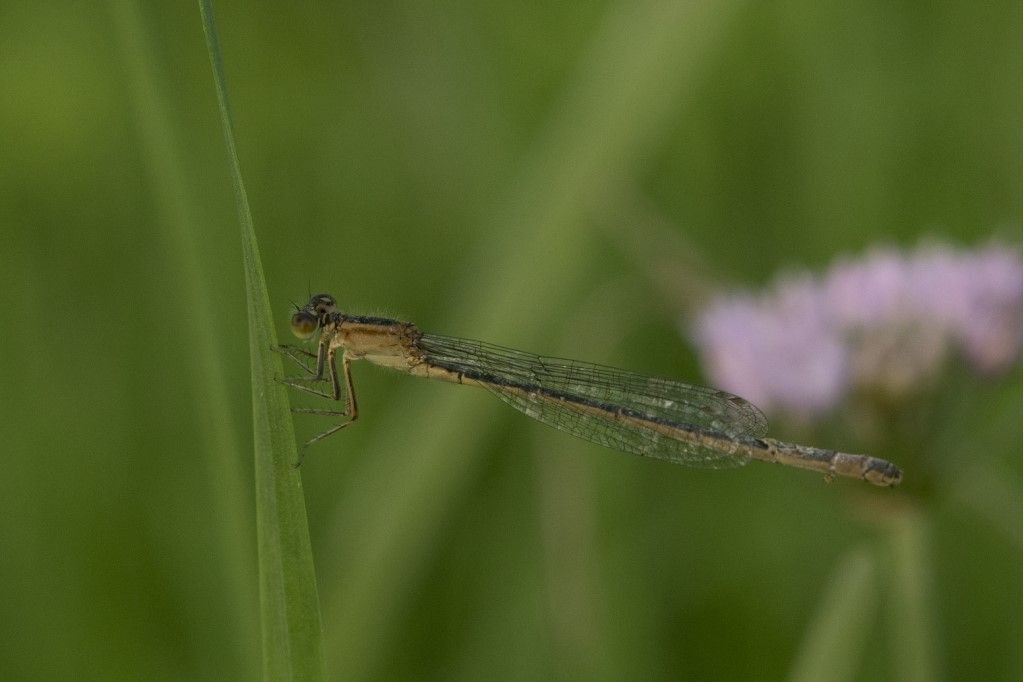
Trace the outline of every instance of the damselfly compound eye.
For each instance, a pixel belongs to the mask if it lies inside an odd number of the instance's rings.
[[[293,314],[291,321],[291,328],[292,332],[296,337],[304,340],[310,338],[316,331],[318,327],[318,320],[313,314],[305,310],[300,310]]]

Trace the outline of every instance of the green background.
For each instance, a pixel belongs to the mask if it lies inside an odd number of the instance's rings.
[[[270,291],[284,339],[290,303],[324,289],[350,311],[401,317],[433,331],[703,382],[694,350],[677,329],[716,286],[762,286],[785,267],[823,268],[834,258],[880,244],[913,245],[926,235],[969,246],[996,235],[1015,245],[1020,229],[1020,7],[1016,2],[620,2],[584,3],[219,3],[216,8],[241,160]],[[302,471],[320,594],[327,671],[334,679],[781,679],[1018,679],[1021,667],[1021,389],[1019,376],[976,378],[953,362],[935,383],[876,412],[871,428],[777,423],[772,435],[891,457],[905,467],[905,485],[893,492],[755,464],[739,471],[701,472],[619,455],[533,423],[485,394],[355,366],[361,421],[310,452]],[[239,233],[198,9],[192,3],[14,3],[0,9],[0,441],[5,469],[0,478],[0,676],[4,679],[254,679],[260,670],[247,328]],[[300,436],[321,424],[298,418]]]

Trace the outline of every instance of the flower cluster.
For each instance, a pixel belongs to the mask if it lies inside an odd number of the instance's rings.
[[[1021,353],[1022,266],[1020,250],[996,242],[975,250],[962,250],[940,243],[925,243],[910,252],[880,247],[859,258],[838,260],[822,277],[793,273],[783,276],[764,294],[729,294],[712,301],[691,330],[707,374],[714,384],[748,399],[765,409],[805,419],[830,410],[850,392],[865,390],[900,396],[933,378],[949,355],[959,353],[975,371],[992,374],[1010,367]]]

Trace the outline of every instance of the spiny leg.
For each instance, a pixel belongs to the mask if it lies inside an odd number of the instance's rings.
[[[308,351],[290,346],[279,346],[276,350],[297,363],[311,376],[307,377],[286,377],[278,379],[279,382],[299,390],[324,398],[339,399],[340,392],[333,361],[333,351],[329,349],[329,339],[321,339],[318,349],[318,353],[314,355]],[[324,371],[329,355],[332,378],[332,393],[327,393],[314,387],[325,382]],[[300,356],[316,358],[316,370],[311,369]]]
[[[322,398],[333,399],[338,399],[331,393],[325,392],[312,387],[306,384],[318,385],[326,383],[325,379],[293,377],[285,377],[283,378],[277,378],[278,382],[290,387]]]
[[[302,369],[311,376],[316,377],[316,370],[311,367],[308,359],[319,360],[319,355],[308,351],[304,349],[289,345],[280,345],[272,348],[277,352],[293,361]]]
[[[345,409],[338,411],[332,410],[297,408],[293,408],[293,412],[325,416],[342,417],[346,420],[338,424],[306,441],[303,445],[303,449],[297,466],[301,465],[305,453],[305,449],[348,426],[358,418],[358,406],[351,377],[349,356],[342,353],[342,370],[345,381]],[[334,350],[328,352],[327,365],[330,369],[334,400],[341,400],[341,387],[334,359]]]

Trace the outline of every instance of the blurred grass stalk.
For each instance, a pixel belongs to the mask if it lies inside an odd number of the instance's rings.
[[[292,465],[298,460],[288,399],[284,389],[274,381],[274,374],[283,375],[280,357],[272,350],[277,344],[273,319],[248,202],[235,146],[232,120],[218,38],[210,0],[198,0],[214,78],[241,229],[248,312],[252,377],[257,526],[264,679],[322,679],[325,674],[318,595],[300,474]]]
[[[870,654],[867,644],[870,625],[875,615],[879,600],[877,586],[878,560],[868,548],[861,547],[850,551],[840,559],[819,605],[818,612],[808,628],[789,679],[793,682],[816,682],[822,680],[841,681],[855,678],[863,666],[861,658]]]
[[[865,668],[864,657],[884,655],[887,668],[895,679],[914,681],[939,679],[938,671],[943,670],[935,642],[932,582],[928,568],[930,560],[927,523],[922,513],[908,506],[893,512],[894,518],[888,523],[887,544],[875,552],[865,546],[848,552],[840,561],[821,601],[817,615],[808,629],[790,677],[794,682],[854,679]],[[885,648],[872,649],[869,636],[876,611],[884,601],[890,629]],[[888,591],[880,589],[878,575],[881,571],[887,576]]]
[[[892,577],[891,582],[892,606],[889,612],[891,623],[890,643],[896,648],[891,659],[895,662],[894,678],[902,680],[923,681],[940,679],[939,672],[944,669],[944,662],[938,659],[939,651],[935,641],[934,620],[936,614],[933,602],[933,583],[929,568],[932,563],[932,551],[930,545],[930,525],[922,511],[908,507],[893,520],[888,538]]]
[[[169,261],[168,270],[180,275],[175,281],[191,314],[174,327],[183,335],[196,367],[182,376],[194,380],[195,415],[207,458],[209,487],[206,494],[220,539],[223,573],[220,580],[236,619],[234,663],[239,671],[248,671],[247,678],[255,673],[252,662],[255,644],[255,575],[252,562],[251,515],[241,465],[241,449],[233,425],[229,396],[218,339],[211,331],[217,329],[208,288],[210,280],[202,262],[199,211],[192,201],[184,168],[167,101],[159,85],[161,78],[158,58],[153,52],[153,41],[136,0],[116,0],[111,3],[111,13],[126,71],[143,157],[149,173],[158,215],[153,234],[161,248],[155,250]],[[209,604],[200,601],[193,606],[198,613],[208,610]]]
[[[480,234],[499,235],[481,244],[448,299],[450,310],[477,322],[472,336],[529,349],[549,332],[553,322],[570,303],[587,266],[595,219],[622,183],[630,183],[640,169],[651,146],[657,144],[700,77],[702,64],[741,3],[637,1],[612,2],[560,98],[553,103],[551,116],[524,163],[522,174],[511,182],[512,194],[496,204],[493,216],[481,227]],[[332,565],[334,593],[325,596],[325,615],[332,636],[327,649],[333,661],[342,662],[355,679],[382,673],[392,641],[394,619],[407,610],[451,507],[461,498],[476,468],[480,442],[487,437],[486,420],[498,410],[483,395],[469,399],[455,390],[435,393],[427,405],[410,392],[394,402],[392,415],[403,415],[401,422],[379,431],[379,442],[370,446],[328,537],[346,539],[345,550]],[[438,332],[459,333],[456,327]]]

